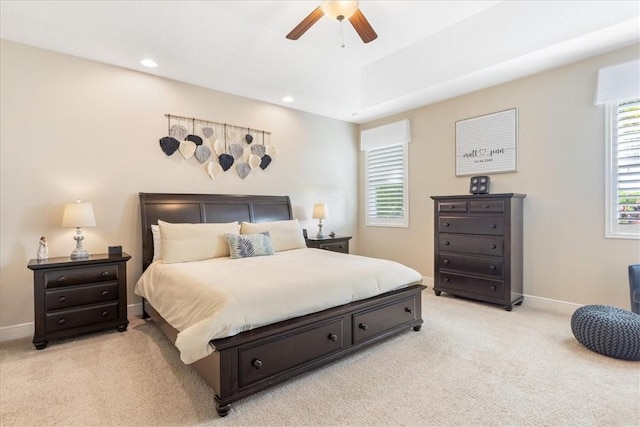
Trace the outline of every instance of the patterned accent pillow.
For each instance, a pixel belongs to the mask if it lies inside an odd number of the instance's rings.
[[[271,243],[269,232],[265,232],[256,234],[242,234],[244,235],[225,233],[225,236],[228,242],[230,253],[230,257],[233,259],[257,256],[274,255],[274,250]]]

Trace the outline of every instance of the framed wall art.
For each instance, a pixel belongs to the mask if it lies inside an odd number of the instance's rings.
[[[456,176],[477,175],[495,173],[517,172],[517,108],[507,110],[457,121],[455,125],[456,131]]]

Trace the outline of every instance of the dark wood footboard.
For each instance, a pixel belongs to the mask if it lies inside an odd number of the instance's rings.
[[[371,298],[332,308],[320,312],[270,325],[211,342],[215,349],[213,353],[191,365],[210,386],[215,394],[216,408],[220,416],[228,415],[231,403],[298,375],[327,364],[346,355],[353,353],[390,336],[411,329],[419,331],[423,322],[421,315],[421,293],[425,286],[416,284]],[[156,322],[171,341],[175,342],[177,331],[168,324],[147,301],[144,308],[150,317]]]

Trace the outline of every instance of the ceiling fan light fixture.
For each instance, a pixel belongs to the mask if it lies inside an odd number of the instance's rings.
[[[359,1],[355,0],[344,0],[340,1],[323,1],[320,6],[320,8],[324,14],[331,19],[341,21],[345,19],[349,19],[359,8]]]

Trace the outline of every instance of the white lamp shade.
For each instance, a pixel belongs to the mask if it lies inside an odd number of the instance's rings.
[[[65,206],[61,226],[64,227],[94,227],[96,224],[93,208],[91,202],[77,202],[75,203],[67,203]]]
[[[329,214],[327,206],[325,203],[320,202],[314,204],[313,212],[312,217],[314,219],[325,219],[329,217]]]
[[[336,20],[338,16],[342,16],[346,19],[348,19],[355,13],[359,6],[359,1],[349,0],[343,0],[341,1],[323,1],[320,6],[322,12],[328,17],[334,20]]]

